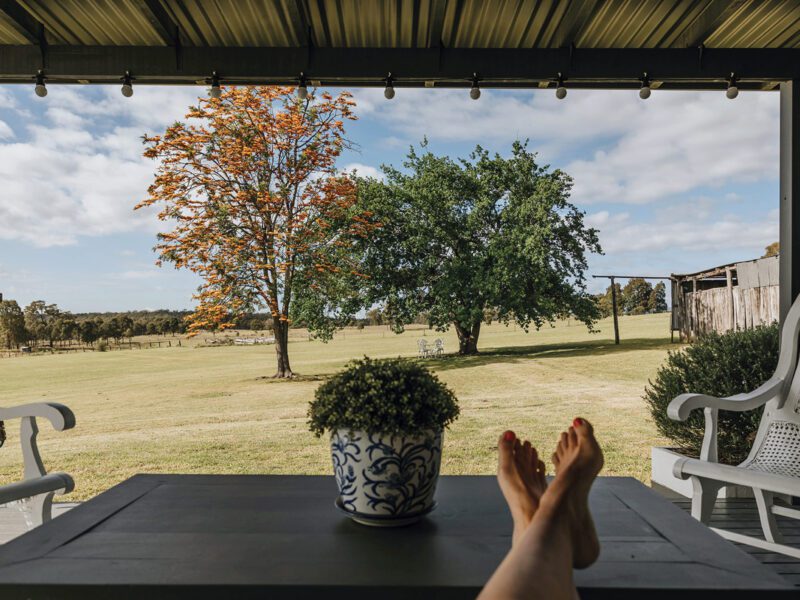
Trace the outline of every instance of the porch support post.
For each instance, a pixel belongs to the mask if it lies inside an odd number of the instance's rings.
[[[800,294],[800,80],[792,80],[780,83],[780,235],[780,317],[783,322],[793,302]]]

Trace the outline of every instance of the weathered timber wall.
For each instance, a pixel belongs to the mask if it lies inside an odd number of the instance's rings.
[[[692,339],[700,334],[712,331],[723,332],[735,329],[739,330],[752,328],[762,324],[769,324],[779,319],[779,286],[743,288],[738,286],[732,288],[722,287],[683,294],[683,317],[677,325],[681,332],[681,339]]]

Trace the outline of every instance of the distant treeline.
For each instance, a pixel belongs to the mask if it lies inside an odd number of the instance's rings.
[[[659,282],[654,286],[643,278],[631,278],[623,288],[619,283],[614,283],[618,314],[633,315],[665,312],[669,310],[666,300],[666,287],[663,282]],[[609,285],[605,292],[594,296],[602,317],[612,316],[612,289]]]
[[[26,345],[43,346],[71,345],[77,343],[92,345],[101,340],[108,342],[113,339],[117,344],[122,340],[144,335],[174,335],[186,333],[186,318],[192,312],[164,310],[93,313],[72,313],[60,309],[57,305],[38,300],[23,308],[14,300],[5,300],[0,303],[0,347],[15,348]],[[272,325],[270,315],[258,314],[247,314],[240,317],[232,324],[239,329],[268,330]]]

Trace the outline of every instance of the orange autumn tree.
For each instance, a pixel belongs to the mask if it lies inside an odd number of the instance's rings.
[[[301,321],[320,338],[328,340],[335,329],[349,322],[358,307],[356,260],[351,259],[352,240],[367,234],[373,226],[368,215],[357,210],[355,181],[335,169],[336,159],[348,145],[343,124],[355,118],[350,94],[311,94],[300,100],[289,87],[238,87],[225,89],[219,99],[203,98],[187,112],[187,123],[177,122],[162,135],[144,137],[146,156],[159,162],[148,197],[135,208],[160,205],[159,219],[172,227],[158,236],[159,265],[163,260],[201,275],[203,282],[195,297],[199,304],[189,319],[190,332],[229,327],[232,319],[245,312],[265,309],[271,312],[277,358],[276,377],[292,377],[288,351],[288,328],[293,321]]]

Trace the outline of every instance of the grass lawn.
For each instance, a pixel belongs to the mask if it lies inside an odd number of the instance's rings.
[[[229,473],[330,473],[328,441],[315,438],[305,427],[307,405],[320,379],[337,371],[352,357],[415,356],[417,338],[424,333],[430,341],[441,335],[431,330],[413,330],[398,336],[379,326],[361,330],[345,330],[329,343],[294,340],[289,347],[293,369],[303,376],[300,381],[273,381],[265,377],[275,372],[273,346],[180,347],[0,359],[0,403],[5,406],[38,401],[55,401],[67,404],[76,413],[77,427],[66,433],[54,433],[47,422],[41,423],[40,446],[47,468],[72,473],[77,489],[64,500],[86,499],[138,472]],[[602,321],[595,335],[573,322],[527,334],[517,328],[496,324],[483,327],[479,345],[481,356],[462,358],[453,356],[425,361],[458,395],[463,414],[446,434],[442,468],[445,474],[487,474],[495,471],[497,436],[510,427],[550,455],[558,434],[577,414],[592,420],[606,454],[605,475],[626,475],[649,481],[649,446],[662,443],[641,398],[643,389],[670,350],[668,314],[621,318],[622,345],[614,347],[610,320]],[[17,422],[8,422],[8,441],[0,452],[0,484],[22,477]],[[447,352],[458,349],[454,332],[442,334]]]

